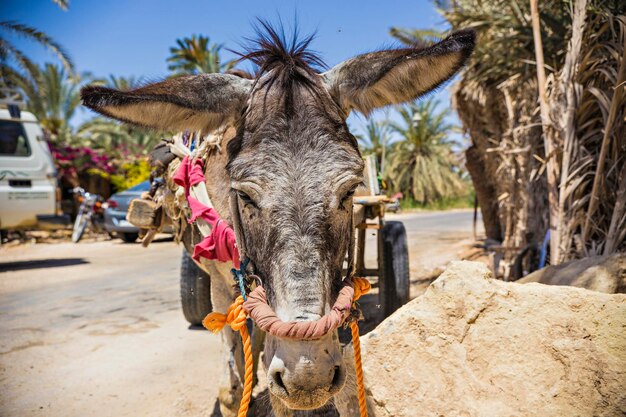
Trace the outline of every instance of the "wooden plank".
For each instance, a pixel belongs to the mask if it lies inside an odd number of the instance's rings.
[[[354,204],[365,205],[377,205],[381,204],[392,203],[394,200],[384,195],[376,195],[372,196],[359,196],[354,198]]]
[[[356,261],[356,270],[359,271],[364,269],[364,263],[365,241],[365,230],[358,228],[357,233],[357,243],[356,248],[357,246]]]
[[[161,218],[159,211],[160,209],[154,201],[146,199],[135,199],[130,202],[127,216],[127,220],[136,227],[143,229],[155,229],[159,227]]]
[[[366,220],[365,215],[366,207],[362,205],[358,205],[356,204],[354,205],[353,206],[353,220],[355,225],[358,225],[362,223]]]
[[[370,229],[379,230],[381,227],[382,226],[376,223],[363,223],[356,226],[356,227],[359,231],[361,230]]]

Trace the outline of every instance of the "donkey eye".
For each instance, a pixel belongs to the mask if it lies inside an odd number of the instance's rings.
[[[256,203],[249,195],[242,191],[238,190],[237,193],[242,202],[246,205],[250,205],[258,209],[258,205]]]
[[[345,194],[341,201],[345,201],[350,198],[355,194],[355,189],[351,189]]]
[[[340,209],[344,209],[344,203],[349,199],[355,194],[355,188],[354,188],[345,193],[344,195],[340,201],[339,207]]]

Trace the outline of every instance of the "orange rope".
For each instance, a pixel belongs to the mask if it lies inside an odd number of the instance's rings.
[[[245,362],[244,384],[242,397],[238,414],[238,417],[246,417],[246,416],[251,398],[253,386],[253,362],[251,340],[246,326],[244,326],[239,330],[242,338]]]
[[[353,301],[357,301],[361,296],[366,294],[370,291],[371,287],[370,281],[364,278],[353,277],[352,282],[354,290],[354,296]]]
[[[226,315],[215,312],[209,314],[203,321],[203,326],[214,333],[221,331],[228,324],[233,330],[239,331],[242,339],[245,361],[244,384],[242,397],[238,413],[238,417],[245,417],[248,410],[252,392],[253,368],[253,362],[250,338],[246,325],[247,314],[243,307],[244,300],[240,294],[229,307]],[[354,351],[355,364],[358,392],[360,413],[362,417],[367,417],[366,397],[364,383],[360,346],[359,331],[357,320],[350,321]],[[354,292],[353,305],[360,297],[368,292],[371,287],[369,281],[363,278],[352,278]]]
[[[245,363],[244,381],[243,392],[238,413],[238,417],[246,417],[252,393],[253,383],[253,363],[251,343],[249,334],[246,326],[247,314],[243,308],[243,298],[240,294],[229,307],[226,315],[217,312],[211,313],[203,320],[203,326],[214,333],[221,331],[227,323],[233,330],[239,331],[242,339],[244,353]]]
[[[361,417],[368,417],[366,398],[362,365],[360,342],[358,323],[356,319],[351,321],[350,325],[351,329],[354,353],[355,369],[357,383],[359,406]],[[354,295],[353,304],[363,295],[369,292],[371,288],[371,285],[367,279],[361,278],[353,278]]]
[[[354,353],[355,368],[358,392],[359,406],[361,417],[368,417],[367,407],[362,366],[359,332],[357,320],[350,323],[352,333],[352,337]]]

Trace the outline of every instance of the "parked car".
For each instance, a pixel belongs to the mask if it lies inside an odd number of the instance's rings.
[[[38,121],[32,113],[21,110],[16,104],[6,103],[0,99],[0,133],[0,231],[27,229],[56,229],[66,227],[70,222],[69,216],[62,214],[60,203],[61,192],[58,186],[57,174],[50,150]]]
[[[140,230],[135,226],[128,222],[126,218],[128,209],[130,202],[134,199],[140,198],[141,194],[150,190],[150,181],[145,181],[128,189],[111,196],[108,201],[104,212],[105,226],[106,231],[119,237],[124,241],[128,243],[134,242],[138,239]]]

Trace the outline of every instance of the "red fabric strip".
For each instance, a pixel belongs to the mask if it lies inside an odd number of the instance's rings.
[[[240,260],[234,231],[227,223],[223,221],[215,209],[204,205],[190,195],[190,187],[205,181],[203,169],[203,162],[199,159],[192,160],[186,155],[180,165],[173,178],[174,183],[184,188],[186,197],[192,213],[189,223],[191,223],[198,218],[204,219],[212,228],[211,234],[205,238],[195,246],[193,256],[196,261],[201,257],[222,262],[232,261],[236,269],[240,267]]]

